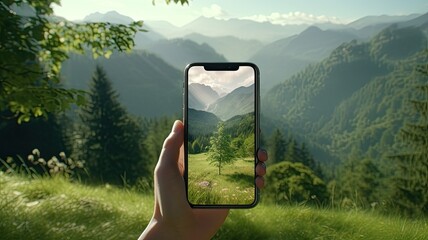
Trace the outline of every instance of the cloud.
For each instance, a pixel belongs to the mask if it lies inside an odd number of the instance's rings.
[[[254,83],[254,71],[251,67],[245,66],[241,66],[238,71],[206,71],[203,67],[195,66],[188,71],[189,77],[189,83],[198,83],[206,85],[211,87],[220,94],[224,93],[228,93],[241,86],[248,86]]]
[[[246,19],[255,21],[260,22],[271,22],[272,24],[285,25],[307,24],[311,25],[317,23],[328,23],[326,22],[337,23],[339,24],[344,23],[336,17],[332,17],[323,15],[319,15],[319,16],[307,13],[297,11],[295,12],[291,12],[283,14],[276,12],[272,13],[269,15],[254,15],[246,17],[240,19]]]
[[[225,11],[218,5],[217,4],[213,4],[209,7],[203,7],[202,10],[202,14],[204,17],[221,19],[225,19],[229,18],[229,14]]]

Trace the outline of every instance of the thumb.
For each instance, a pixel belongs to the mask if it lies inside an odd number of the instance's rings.
[[[180,150],[184,140],[184,127],[182,122],[177,120],[175,122],[169,135],[165,140],[163,146],[155,171],[155,196],[158,206],[157,206],[162,216],[168,215],[175,218],[180,218],[182,214],[181,211],[177,212],[177,208],[182,210],[189,206],[186,200],[184,181],[179,168]]]
[[[168,137],[164,141],[162,150],[157,164],[157,168],[167,168],[169,169],[178,168],[178,164],[180,149],[183,144],[184,140],[184,127],[182,121],[176,120],[174,124]]]

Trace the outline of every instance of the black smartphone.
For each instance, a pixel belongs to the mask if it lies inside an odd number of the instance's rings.
[[[255,184],[257,157],[257,151],[259,147],[259,70],[256,64],[227,62],[225,63],[193,63],[188,65],[185,70],[184,93],[184,105],[183,114],[185,130],[184,148],[185,162],[184,176],[186,182],[187,198],[190,205],[196,208],[247,208],[254,207],[258,201],[258,190]]]

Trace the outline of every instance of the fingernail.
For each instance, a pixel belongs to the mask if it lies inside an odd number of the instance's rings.
[[[179,122],[177,119],[174,123],[172,128],[171,131],[173,133],[177,132],[177,127]]]

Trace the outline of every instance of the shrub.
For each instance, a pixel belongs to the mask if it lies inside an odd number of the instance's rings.
[[[328,200],[328,195],[325,183],[308,167],[301,163],[296,163],[284,161],[270,166],[266,177],[267,183],[266,189],[263,192],[267,201],[272,201],[279,204],[290,203],[300,203],[305,202],[309,203],[320,204]]]

